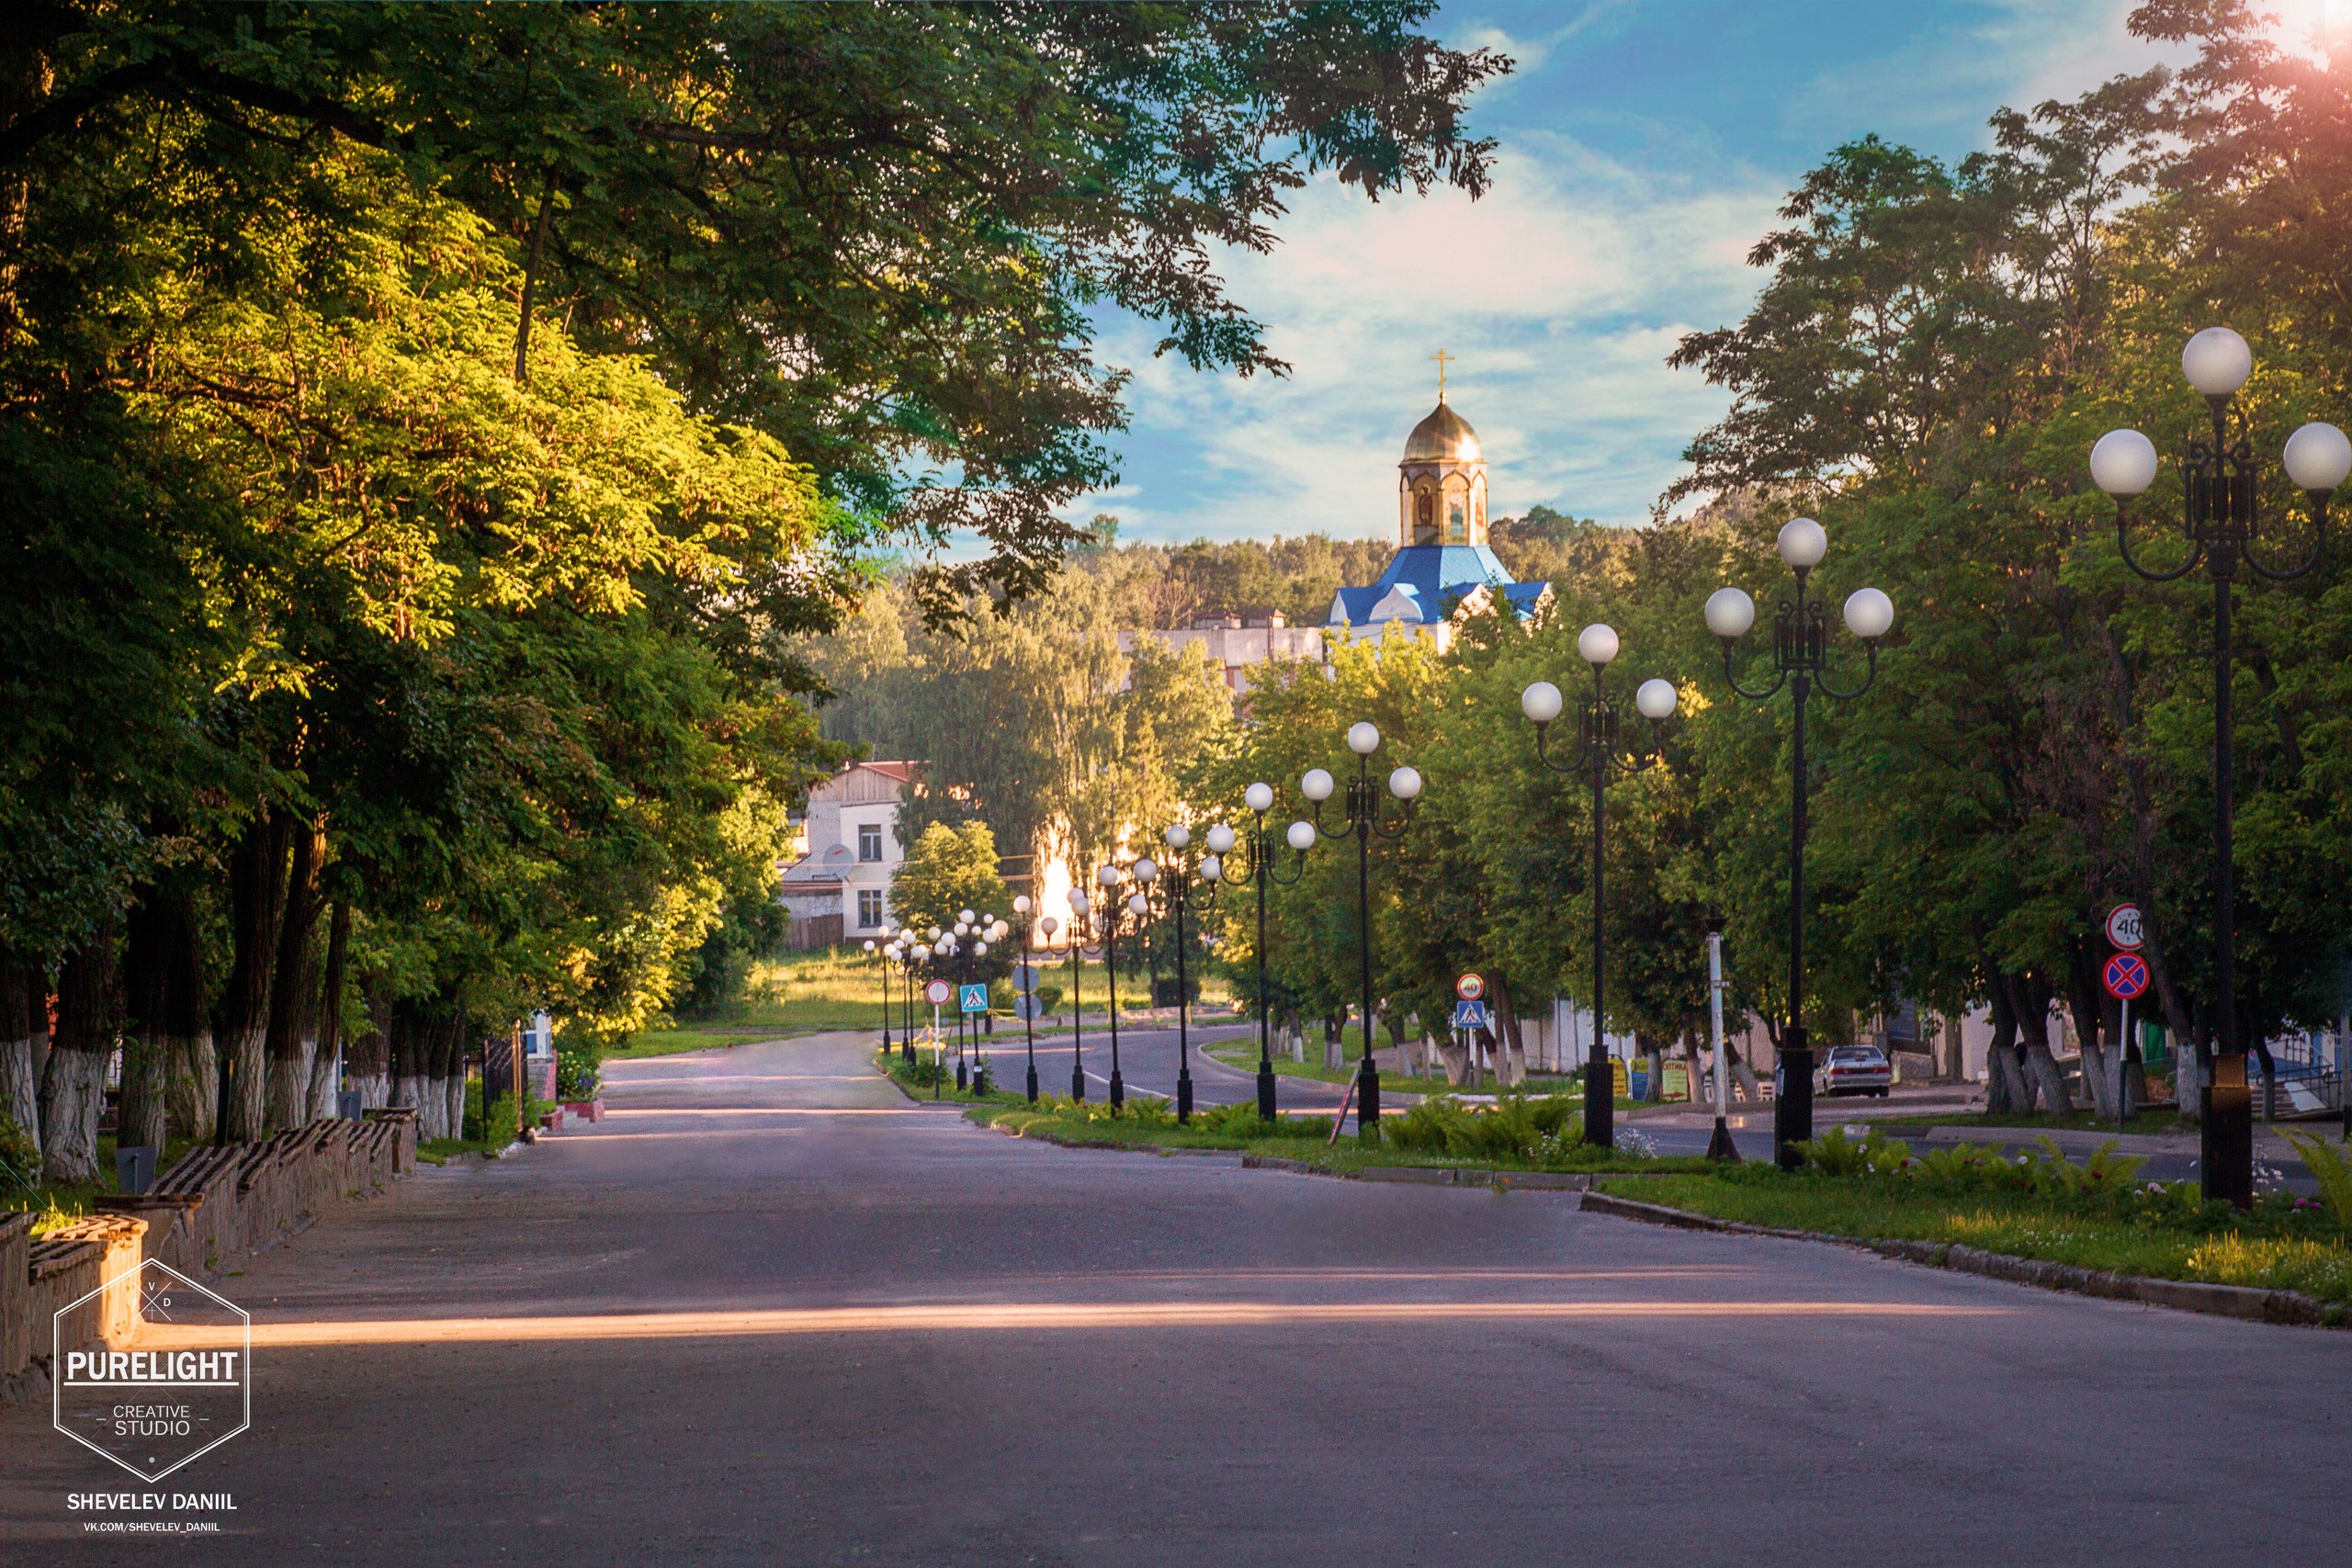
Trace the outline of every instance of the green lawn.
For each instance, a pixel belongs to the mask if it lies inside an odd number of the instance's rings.
[[[2103,1212],[2092,1203],[2025,1191],[1986,1190],[1944,1195],[1915,1190],[1901,1178],[1834,1177],[1749,1167],[1736,1171],[1599,1183],[1611,1193],[1722,1219],[1870,1240],[1905,1239],[1962,1245],[1995,1253],[2142,1276],[2301,1291],[2327,1301],[2352,1301],[2352,1250],[2341,1227],[2309,1210],[2297,1213],[2276,1201],[2246,1217],[2221,1206],[2199,1207],[2184,1198],[2149,1195],[2140,1213]]]
[[[747,980],[745,1000],[707,1017],[691,1018],[663,1030],[644,1032],[633,1039],[629,1049],[608,1053],[608,1060],[837,1030],[868,1029],[879,1035],[883,1020],[883,981],[878,963],[853,945],[812,953],[789,953],[756,962]],[[1080,966],[1080,999],[1091,1015],[1100,1015],[1108,997],[1105,973],[1099,964]],[[1148,981],[1140,973],[1130,972],[1119,976],[1122,1021],[1148,996]],[[1044,964],[1043,981],[1060,987],[1063,1018],[1068,1012],[1071,969],[1067,961]],[[1231,1001],[1221,981],[1204,984],[1198,1008],[1222,1011]],[[638,1042],[695,1034],[733,1036],[638,1051]],[[891,1027],[898,1029],[905,998],[903,974],[892,972]],[[995,1041],[1005,1040],[1007,1025],[1019,1039],[1019,1019],[1000,1013]],[[917,994],[915,1014],[919,1028],[929,1025],[932,1011]],[[1040,1034],[1068,1027],[1040,1021]],[[942,1027],[952,1027],[952,1015],[942,1011]]]

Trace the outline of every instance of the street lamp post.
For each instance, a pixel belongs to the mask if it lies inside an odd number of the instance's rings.
[[[2117,540],[2125,563],[2144,581],[2175,581],[2204,564],[2213,587],[2216,812],[2211,861],[2215,897],[2215,971],[2218,1042],[2210,1078],[2200,1092],[2201,1186],[2205,1196],[2249,1208],[2253,1195],[2252,1104],[2235,993],[2233,590],[2242,565],[2260,578],[2283,582],[2312,571],[2325,547],[2328,499],[2352,470],[2352,440],[2332,423],[2306,423],[2288,439],[2281,457],[2290,480],[2305,493],[2314,524],[2312,548],[2301,562],[2286,568],[2268,566],[2253,549],[2262,521],[2258,494],[2260,474],[2251,445],[2243,435],[2232,443],[2228,428],[2232,400],[2252,373],[2252,353],[2243,338],[2229,328],[2212,327],[2195,333],[2182,352],[2183,373],[2210,408],[2211,439],[2191,439],[2185,460],[2183,532],[2191,547],[2187,558],[2170,570],[2152,570],[2133,557],[2129,537],[2129,501],[2151,488],[2159,462],[2153,442],[2135,429],[2110,431],[2096,444],[2089,460],[2094,482],[2117,501]]]
[[[1369,759],[1381,741],[1375,726],[1361,720],[1349,728],[1346,743],[1358,758],[1358,777],[1348,784],[1344,825],[1333,829],[1323,825],[1322,808],[1333,792],[1335,782],[1327,769],[1312,769],[1302,777],[1301,793],[1316,806],[1315,827],[1320,837],[1354,836],[1359,849],[1359,919],[1363,1050],[1357,1079],[1359,1138],[1376,1141],[1380,1110],[1375,1061],[1368,878],[1369,845],[1374,836],[1395,841],[1408,829],[1423,782],[1417,769],[1403,765],[1393,771],[1387,782],[1389,793],[1403,805],[1401,814],[1384,820],[1379,789],[1369,774]]]
[[[887,1056],[892,1046],[889,1015],[889,956],[875,940],[865,940],[863,944],[863,950],[869,958],[879,958],[880,979],[882,984],[881,1018],[881,1050]]]
[[[1030,918],[1033,908],[1032,899],[1025,894],[1015,897],[1012,909],[1022,919],[1022,969],[1028,989],[1015,988],[1024,1022],[1024,1041],[1027,1059],[1025,1086],[1027,1100],[1034,1105],[1039,1100],[1039,1087],[1035,1053],[1034,1022],[1036,975],[1033,961],[1035,931],[1041,927],[1049,941],[1056,925],[1051,916],[1034,921]]]
[[[1754,692],[1740,685],[1734,670],[1734,646],[1754,623],[1755,602],[1735,586],[1720,588],[1705,602],[1705,625],[1721,639],[1726,682],[1734,692],[1755,701],[1768,700],[1786,685],[1793,702],[1788,935],[1790,961],[1787,1015],[1775,1066],[1775,1147],[1778,1163],[1792,1170],[1803,1163],[1798,1146],[1812,1137],[1814,1062],[1804,1014],[1804,874],[1808,819],[1805,722],[1808,700],[1815,692],[1840,701],[1858,697],[1875,682],[1877,639],[1891,627],[1894,609],[1887,595],[1872,586],[1857,590],[1844,601],[1845,625],[1864,645],[1868,667],[1860,685],[1840,690],[1828,678],[1829,619],[1825,602],[1807,593],[1809,574],[1827,551],[1826,532],[1813,518],[1793,518],[1780,529],[1777,550],[1796,578],[1795,598],[1781,602],[1774,630],[1775,680]]]
[[[1089,915],[1092,905],[1082,887],[1073,886],[1067,898],[1073,919],[1068,933],[1072,971],[1071,1000],[1072,1004],[1073,1057],[1071,1078],[1071,1097],[1074,1102],[1083,1103],[1087,1098],[1082,1062],[1082,1017],[1080,986],[1083,945],[1089,931]]]
[[[1123,907],[1117,894],[1124,876],[1118,866],[1107,863],[1098,869],[1097,881],[1107,901],[1102,911],[1102,933],[1106,972],[1112,1067],[1109,1082],[1109,1101],[1114,1112],[1123,1108],[1125,1096],[1118,1040],[1115,973],[1115,938]],[[1124,911],[1140,918],[1148,908],[1148,901],[1140,891],[1125,901]],[[1150,863],[1146,859],[1137,863],[1137,871]]]
[[[1287,830],[1287,841],[1295,852],[1290,876],[1282,876],[1269,847],[1270,835],[1265,824],[1265,813],[1275,801],[1272,787],[1263,783],[1252,783],[1245,792],[1245,803],[1256,818],[1245,855],[1246,869],[1237,874],[1230,856],[1237,840],[1232,829],[1221,823],[1211,828],[1206,836],[1211,853],[1220,859],[1220,874],[1225,883],[1253,886],[1256,892],[1256,962],[1261,1034],[1261,1059],[1258,1075],[1258,1108],[1262,1120],[1272,1122],[1277,1115],[1275,1074],[1270,1058],[1270,1006],[1267,968],[1267,895],[1269,883],[1295,884],[1303,874],[1306,852],[1317,840],[1314,824],[1295,820]]]
[[[1184,858],[1193,840],[1190,827],[1180,823],[1169,826],[1162,835],[1170,853],[1165,868],[1153,868],[1150,859],[1138,860],[1136,869],[1137,879],[1148,886],[1164,869],[1174,923],[1179,1005],[1179,1067],[1176,1081],[1177,1119],[1181,1124],[1188,1122],[1193,1100],[1193,1085],[1189,1064],[1189,987],[1186,916],[1196,896],[1202,905],[1213,904],[1223,870],[1221,855],[1211,852],[1188,868]],[[1193,886],[1195,876],[1203,886],[1196,894]]]
[[[1594,1028],[1587,1062],[1584,1123],[1586,1143],[1602,1148],[1613,1147],[1614,1076],[1605,1041],[1603,998],[1605,962],[1603,910],[1605,789],[1612,776],[1641,772],[1661,761],[1659,727],[1675,713],[1679,699],[1672,682],[1657,677],[1643,682],[1635,693],[1635,706],[1651,726],[1649,745],[1645,750],[1621,747],[1618,710],[1604,693],[1603,673],[1621,648],[1618,634],[1605,624],[1593,624],[1578,634],[1577,651],[1592,670],[1592,688],[1581,704],[1579,740],[1575,754],[1556,761],[1546,750],[1547,729],[1564,709],[1560,689],[1549,682],[1535,682],[1522,692],[1522,712],[1536,726],[1536,750],[1542,764],[1562,773],[1583,772],[1589,776],[1592,829],[1591,888]]]

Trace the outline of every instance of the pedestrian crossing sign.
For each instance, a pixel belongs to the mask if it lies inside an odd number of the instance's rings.
[[[1457,1002],[1453,1020],[1453,1027],[1457,1030],[1484,1029],[1489,1027],[1489,1016],[1487,1005],[1483,1000],[1464,999]]]
[[[967,984],[960,987],[960,1010],[966,1014],[986,1013],[989,1010],[989,988],[985,984]]]

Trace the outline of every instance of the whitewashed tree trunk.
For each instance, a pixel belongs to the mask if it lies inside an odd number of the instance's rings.
[[[172,1128],[197,1142],[208,1142],[215,1135],[217,1120],[218,1068],[211,1033],[208,1031],[175,1040],[167,1066],[167,1115]]]
[[[377,1109],[392,1104],[390,1081],[389,1072],[377,1072],[351,1076],[347,1086],[356,1091],[361,1110]]]
[[[1459,1086],[1464,1083],[1469,1072],[1469,1053],[1450,1035],[1446,1040],[1434,1042],[1447,1083],[1451,1086]]]
[[[46,1063],[39,1118],[44,1130],[43,1171],[47,1180],[56,1183],[84,1183],[97,1179],[96,1132],[103,1103],[107,1053],[52,1048]]]
[[[447,1129],[444,1135],[454,1138],[464,1135],[464,1120],[466,1079],[460,1072],[446,1078],[443,1083],[446,1125]]]
[[[2112,1056],[2107,1047],[2086,1042],[2081,1048],[2083,1076],[2089,1090],[2095,1114],[2102,1120],[2113,1120],[2116,1114]]]
[[[298,1055],[268,1056],[267,1115],[271,1125],[282,1129],[301,1125],[309,1120],[310,1083],[315,1050],[315,1039],[303,1039]]]
[[[315,1054],[311,1062],[308,1100],[309,1103],[308,1121],[318,1121],[334,1117],[336,1111],[336,1061],[334,1054]]]
[[[0,1113],[38,1145],[40,1141],[40,1066],[38,1059],[41,1041],[28,1035],[0,1043]]]

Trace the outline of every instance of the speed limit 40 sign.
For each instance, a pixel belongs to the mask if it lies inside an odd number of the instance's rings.
[[[2143,916],[2136,904],[2123,903],[2117,906],[2109,912],[2105,923],[2105,933],[2111,945],[2120,951],[2133,952],[2142,947],[2143,940]]]

